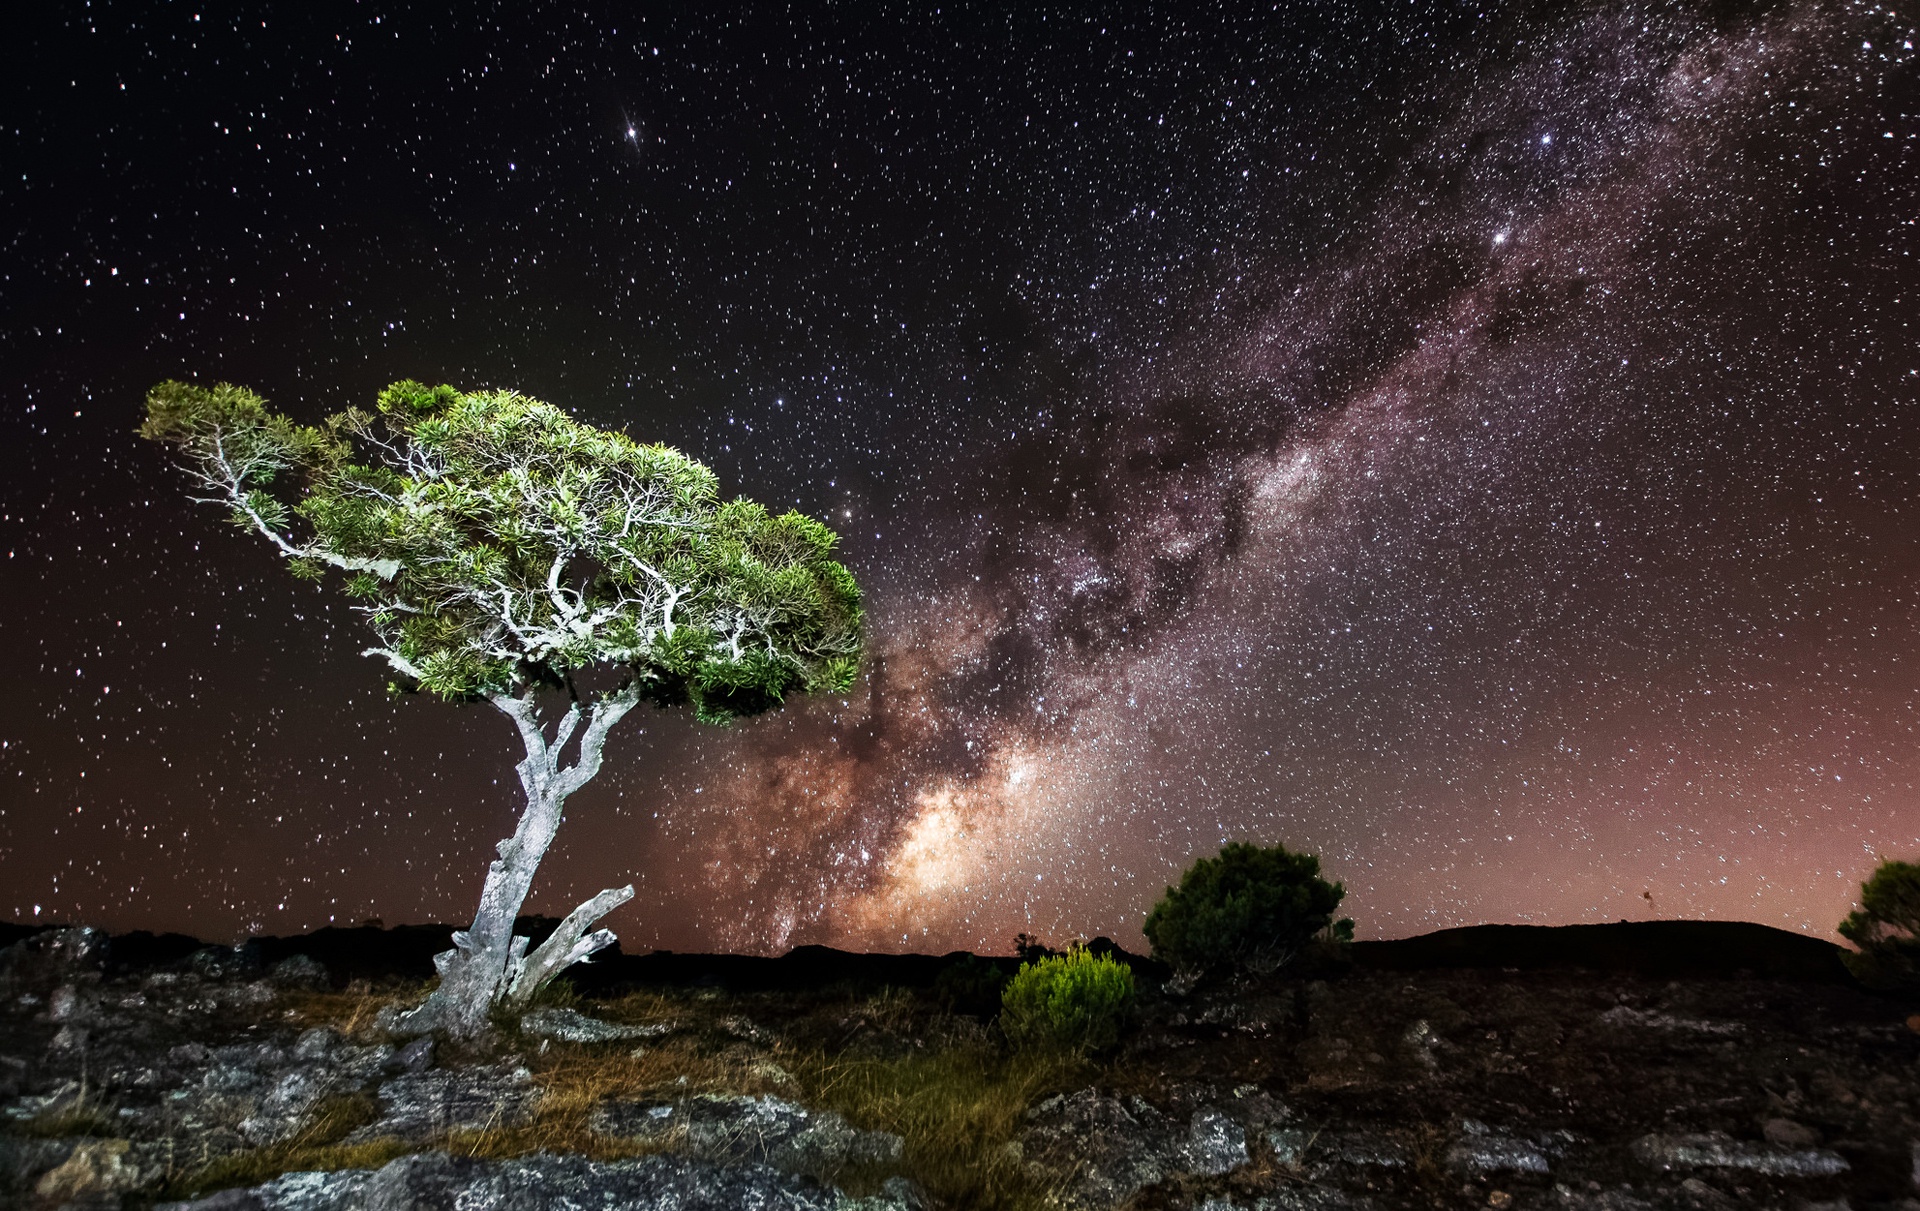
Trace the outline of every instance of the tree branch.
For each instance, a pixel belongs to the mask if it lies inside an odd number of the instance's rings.
[[[507,1000],[515,1006],[522,1005],[542,986],[568,967],[616,941],[616,936],[609,930],[586,932],[595,921],[635,897],[635,887],[628,885],[621,888],[604,890],[573,910],[550,937],[526,957],[518,978],[510,987]]]

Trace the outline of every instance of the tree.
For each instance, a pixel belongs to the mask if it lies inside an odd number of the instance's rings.
[[[193,499],[226,507],[233,522],[268,539],[302,579],[337,573],[377,639],[364,653],[387,662],[395,691],[423,691],[455,703],[488,702],[514,723],[525,754],[516,767],[526,799],[516,831],[497,846],[472,924],[435,961],[442,980],[426,1002],[400,1020],[402,1030],[476,1037],[497,1007],[515,1011],[556,974],[616,940],[593,923],[634,895],[632,886],[604,891],[582,904],[536,949],[512,928],[569,797],[598,773],[609,732],[637,703],[690,706],[702,722],[717,723],[777,707],[790,693],[844,691],[855,677],[862,630],[861,594],[848,570],[831,558],[838,539],[826,526],[795,512],[777,516],[746,500],[721,502],[713,472],[675,451],[577,422],[552,405],[509,391],[464,392],[405,380],[379,393],[376,415],[350,408],[311,428],[269,411],[259,395],[238,386],[163,382],[150,391],[141,436],[170,445],[196,489]],[[583,686],[595,669],[609,686]]]
[[[1920,864],[1890,860],[1883,861],[1862,887],[1861,908],[1850,913],[1837,929],[1842,937],[1858,946],[1858,952],[1843,952],[1843,960],[1862,982],[1876,988],[1897,989],[1920,987]]]
[[[1344,886],[1319,878],[1320,864],[1316,855],[1289,852],[1282,844],[1267,848],[1245,843],[1228,843],[1216,858],[1199,859],[1151,910],[1142,928],[1156,955],[1189,977],[1219,966],[1242,966],[1263,974],[1289,963],[1318,935],[1341,942],[1351,940],[1353,921],[1333,917],[1344,895]]]

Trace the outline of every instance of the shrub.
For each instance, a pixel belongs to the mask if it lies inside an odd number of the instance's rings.
[[[935,998],[950,1009],[960,1012],[990,1014],[999,1002],[1003,990],[1010,977],[999,965],[969,953],[960,960],[945,967],[934,980],[933,990]]]
[[[1245,967],[1264,974],[1290,962],[1318,936],[1333,942],[1351,941],[1353,921],[1333,917],[1344,895],[1344,886],[1321,879],[1316,855],[1289,852],[1283,845],[1266,848],[1244,843],[1229,843],[1216,858],[1199,859],[1151,910],[1142,928],[1156,956],[1186,974],[1223,966]]]
[[[1868,881],[1862,885],[1861,908],[1851,913],[1839,926],[1840,935],[1857,946],[1859,951],[1842,954],[1844,962],[1863,983],[1880,989],[1920,988],[1920,864],[1888,860],[1882,862]]]
[[[1108,955],[1096,955],[1077,947],[1067,953],[1023,964],[1004,989],[1000,1021],[1004,1034],[1019,1048],[1056,1048],[1086,1053],[1103,1050],[1116,1044],[1131,1012],[1135,991],[1133,970]]]

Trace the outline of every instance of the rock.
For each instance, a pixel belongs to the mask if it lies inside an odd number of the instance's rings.
[[[1653,1205],[1634,1194],[1632,1187],[1624,1185],[1612,1190],[1601,1189],[1596,1182],[1587,1190],[1576,1190],[1564,1185],[1554,1185],[1549,1205],[1569,1211],[1654,1211]]]
[[[434,1055],[434,1042],[431,1036],[424,1036],[413,1040],[407,1044],[391,1057],[390,1065],[400,1071],[412,1074],[423,1072],[432,1066]]]
[[[835,1211],[932,1211],[933,1204],[923,1189],[910,1179],[897,1176],[886,1179],[879,1195],[853,1199],[842,1197]]]
[[[290,1052],[294,1059],[305,1061],[318,1061],[326,1059],[342,1042],[342,1036],[330,1026],[318,1026],[300,1035]]]
[[[294,1136],[304,1124],[310,1111],[335,1086],[330,1073],[318,1066],[291,1069],[278,1077],[261,1100],[253,1113],[239,1123],[239,1132],[248,1142],[257,1146],[280,1142]]]
[[[72,1139],[51,1139],[0,1132],[0,1206],[28,1205],[30,1192],[37,1179],[69,1157],[79,1141]]]
[[[1177,1144],[1165,1117],[1138,1098],[1130,1106],[1091,1087],[1070,1094],[1053,1096],[1028,1111],[1031,1126],[1022,1134],[1021,1145],[1029,1166],[1075,1173],[1061,1200],[1070,1206],[1086,1208],[1115,1208],[1142,1189],[1169,1177],[1168,1152]]]
[[[56,1052],[80,1051],[84,1049],[90,1036],[89,1028],[71,1023],[62,1025],[49,1044],[49,1050]]]
[[[1183,1130],[1155,1107],[1136,1097],[1123,1101],[1090,1088],[1049,1098],[1028,1112],[1029,1126],[1021,1135],[1021,1153],[1032,1168],[1073,1174],[1063,1199],[1073,1207],[1104,1208],[1119,1205],[1147,1186],[1181,1176],[1221,1176],[1249,1163],[1246,1129],[1240,1122],[1210,1104],[1194,1111]]]
[[[1371,1200],[1363,1196],[1357,1197],[1333,1188],[1311,1185],[1283,1187],[1261,1198],[1253,1204],[1253,1211],[1370,1211],[1374,1205]]]
[[[517,1065],[501,1064],[460,1069],[436,1069],[394,1077],[378,1089],[382,1118],[349,1134],[347,1142],[356,1143],[388,1136],[421,1140],[441,1131],[477,1130],[492,1126],[522,1126],[532,1120],[540,1093],[527,1069]]]
[[[1710,1168],[1736,1169],[1774,1176],[1801,1177],[1831,1176],[1849,1171],[1851,1165],[1836,1152],[1819,1149],[1799,1149],[1736,1140],[1722,1132],[1676,1135],[1647,1134],[1632,1144],[1631,1153],[1641,1162],[1664,1171]]]
[[[571,1009],[539,1009],[525,1014],[521,1019],[520,1028],[523,1033],[564,1042],[579,1043],[598,1043],[657,1038],[673,1032],[675,1025],[665,1023],[625,1025],[606,1022],[581,1014]]]
[[[808,1178],[753,1164],[724,1166],[684,1157],[656,1156],[618,1162],[593,1162],[581,1157],[541,1154],[507,1161],[486,1161],[426,1152],[400,1158],[379,1169],[289,1174],[251,1190],[227,1191],[194,1202],[163,1204],[161,1211],[447,1211],[470,1208],[526,1209],[556,1207],[634,1211],[883,1211],[916,1211],[910,1184],[890,1183],[885,1194],[853,1200]]]
[[[1357,1167],[1404,1168],[1410,1163],[1409,1150],[1398,1141],[1380,1134],[1361,1131],[1349,1131],[1324,1135],[1321,1144],[1338,1162]]]
[[[1180,1157],[1188,1173],[1201,1176],[1221,1176],[1249,1163],[1246,1132],[1240,1124],[1217,1109],[1207,1107],[1195,1112],[1190,1120],[1188,1137],[1182,1148]]]
[[[0,992],[14,996],[35,993],[44,994],[62,985],[97,981],[104,970],[108,949],[107,935],[93,928],[67,928],[42,931],[0,950]]]
[[[316,990],[330,986],[330,976],[325,966],[307,954],[295,954],[273,965],[267,975],[268,981],[277,987],[287,989]]]
[[[124,1139],[87,1139],[79,1142],[64,1161],[40,1177],[33,1190],[45,1202],[57,1204],[118,1194],[138,1189],[149,1176],[130,1155],[131,1141]]]
[[[216,982],[249,977],[258,973],[261,965],[258,947],[250,944],[238,946],[207,946],[189,955],[186,961],[189,971],[203,980]]]
[[[68,1023],[78,1016],[79,1003],[77,989],[72,984],[64,984],[53,990],[48,999],[47,1017],[49,1021],[56,1023]]]
[[[1318,1133],[1298,1128],[1285,1128],[1269,1131],[1266,1138],[1268,1147],[1277,1163],[1287,1168],[1299,1168]]]
[[[1729,1036],[1743,1033],[1746,1027],[1740,1022],[1713,1022],[1699,1019],[1678,1017],[1654,1011],[1643,1011],[1624,1005],[1620,1005],[1599,1015],[1599,1022],[1618,1027],[1638,1027],[1662,1030],[1678,1030],[1710,1035]]]
[[[1445,1163],[1454,1171],[1469,1175],[1482,1175],[1499,1173],[1545,1174],[1549,1172],[1551,1158],[1563,1151],[1571,1139],[1563,1134],[1542,1133],[1531,1137],[1523,1137],[1508,1131],[1493,1129],[1475,1119],[1464,1119],[1461,1138],[1448,1149]]]
[[[1763,1136],[1768,1142],[1785,1148],[1800,1149],[1816,1147],[1820,1141],[1818,1133],[1805,1125],[1789,1119],[1776,1117],[1766,1121],[1762,1128]]]
[[[613,1101],[598,1106],[590,1118],[590,1129],[599,1134],[658,1144],[677,1143],[686,1154],[708,1160],[764,1162],[788,1170],[823,1173],[850,1163],[883,1164],[900,1160],[904,1141],[895,1134],[855,1129],[841,1115],[828,1111],[814,1111],[776,1097],[708,1094],[677,1102]]]

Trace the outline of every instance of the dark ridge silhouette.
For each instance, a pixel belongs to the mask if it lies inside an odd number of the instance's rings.
[[[1354,943],[1352,957],[1356,965],[1376,969],[1491,968],[1524,970],[1577,968],[1600,972],[1627,972],[1654,977],[1750,974],[1769,978],[1822,983],[1853,982],[1841,959],[1842,947],[1825,940],[1753,923],[1712,921],[1622,921],[1614,924],[1547,926],[1494,924],[1450,929],[1406,939]]]
[[[1354,967],[1377,970],[1484,969],[1515,970],[1572,969],[1663,978],[1746,975],[1811,983],[1853,983],[1836,943],[1754,923],[1707,921],[1621,922],[1612,924],[1551,926],[1493,924],[1456,928],[1405,939],[1354,942],[1347,953]],[[1022,960],[1013,956],[974,956],[962,950],[946,954],[864,954],[815,945],[801,946],[777,957],[661,951],[627,956],[616,945],[566,973],[578,992],[603,995],[641,986],[706,986],[733,992],[798,991],[831,987],[931,989],[948,968],[971,959],[1012,973]],[[263,969],[299,953],[323,963],[337,985],[353,979],[425,979],[434,975],[432,957],[450,946],[451,925],[403,925],[390,928],[369,924],[356,927],[327,927],[304,935],[255,937],[232,951],[238,967]],[[118,975],[182,963],[208,944],[182,934],[136,931],[109,938],[108,969]],[[1171,971],[1158,961],[1128,952],[1103,936],[1087,945],[1131,965],[1148,981],[1164,980]],[[60,926],[0,923],[0,947]],[[517,925],[538,943],[559,924],[556,918],[525,917]]]

